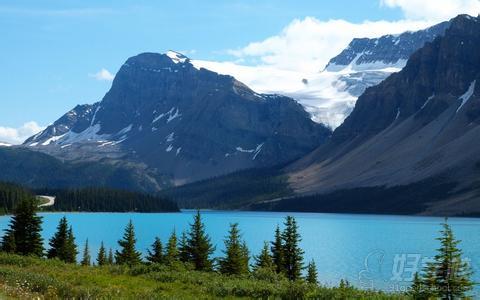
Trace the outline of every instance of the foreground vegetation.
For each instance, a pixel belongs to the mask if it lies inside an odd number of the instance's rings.
[[[303,257],[304,253],[300,246],[301,238],[295,218],[287,216],[282,228],[277,225],[272,242],[266,242],[261,252],[250,261],[252,257],[236,223],[231,224],[230,229],[224,241],[224,256],[213,258],[214,248],[198,210],[188,231],[181,234],[179,239],[174,229],[166,245],[156,238],[145,260],[136,248],[136,238],[133,222],[129,222],[115,252],[107,251],[103,242],[93,265],[87,239],[84,245],[81,261],[77,264],[78,251],[72,227],[64,216],[60,221],[55,234],[49,241],[49,249],[45,252],[41,235],[42,218],[36,214],[38,202],[30,200],[19,202],[9,227],[2,239],[0,258],[0,285],[7,296],[22,298],[116,298],[176,298],[180,299],[201,298],[225,298],[340,299],[459,299],[467,296],[473,285],[470,269],[463,259],[452,231],[446,221],[440,237],[441,245],[435,258],[421,274],[417,274],[411,290],[406,294],[392,294],[356,289],[343,280],[339,287],[322,287],[317,280],[317,268],[313,261],[306,266]]]
[[[360,298],[367,299],[406,299],[406,296],[396,295],[389,295],[378,292],[361,291],[346,285],[334,288],[326,288],[304,282],[291,282],[282,277],[260,271],[251,274],[240,276],[225,276],[215,272],[194,271],[191,266],[176,264],[170,266],[155,264],[129,267],[124,265],[109,265],[98,267],[67,264],[57,260],[48,260],[30,257],[25,257],[2,253],[0,257],[0,283],[3,287],[3,293],[11,297],[26,298],[32,298],[36,296],[47,298],[98,298],[117,299],[121,298],[150,299],[207,299],[223,297],[229,298],[268,298],[299,299],[303,298],[328,299]]]

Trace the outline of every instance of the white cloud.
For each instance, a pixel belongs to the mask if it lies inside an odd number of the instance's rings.
[[[36,122],[32,121],[28,122],[17,128],[8,127],[4,127],[0,126],[0,141],[12,144],[20,144],[24,142],[28,138],[33,135],[38,133],[46,127],[39,126]]]
[[[89,76],[96,79],[96,80],[103,81],[111,81],[114,79],[115,75],[108,71],[107,69],[103,68],[101,70],[94,74],[89,74]]]
[[[256,65],[264,65],[286,70],[304,72],[314,72],[322,70],[330,59],[340,53],[354,37],[376,37],[387,34],[395,34],[410,30],[417,30],[425,28],[433,24],[433,22],[404,20],[392,22],[384,21],[353,23],[343,20],[335,20],[321,21],[311,17],[300,20],[294,20],[277,35],[258,42],[253,42],[243,48],[228,51],[237,58],[245,59]]]
[[[387,8],[398,8],[403,11],[404,19],[396,21],[366,21],[359,23],[353,23],[343,20],[328,20],[322,21],[312,17],[294,20],[283,29],[279,34],[267,38],[261,41],[255,41],[239,49],[227,50],[231,55],[252,65],[269,66],[285,70],[305,72],[313,72],[322,69],[328,61],[346,47],[353,38],[366,37],[370,38],[388,34],[397,34],[405,31],[422,29],[464,13],[476,16],[480,11],[480,0],[379,0],[380,5]]]
[[[480,13],[480,0],[421,0],[423,1],[415,0],[381,0],[381,5],[392,8],[399,8],[403,11],[406,18],[411,19],[416,19],[440,21],[446,20],[460,14],[468,14],[476,16]]]

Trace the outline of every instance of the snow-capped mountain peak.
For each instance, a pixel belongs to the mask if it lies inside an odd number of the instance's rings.
[[[190,60],[189,59],[189,58],[182,54],[178,52],[171,50],[170,50],[166,52],[166,54],[173,62],[177,64],[178,63],[184,63]]]
[[[77,106],[39,134],[28,139],[23,145],[31,149],[45,152],[67,160],[108,160],[114,163],[132,163],[162,175],[166,183],[173,184],[211,177],[240,169],[269,166],[294,159],[309,152],[327,139],[332,132],[323,126],[312,122],[303,107],[289,97],[257,94],[231,76],[226,76],[204,69],[198,69],[184,56],[176,52],[170,51],[165,54],[153,53],[143,53],[128,59],[117,73],[111,88],[102,101],[92,105]]]
[[[387,35],[377,38],[370,39],[368,38],[354,38],[348,47],[337,56],[331,59],[325,68],[326,71],[337,72],[346,69],[355,71],[376,70],[388,68],[397,68],[402,69],[406,64],[406,62],[412,53],[423,46],[427,42],[432,42],[438,35],[443,35],[451,22],[443,22],[423,30],[412,32],[408,31],[398,35]]]

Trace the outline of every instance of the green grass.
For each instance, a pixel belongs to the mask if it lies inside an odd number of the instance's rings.
[[[157,299],[208,299],[221,298],[234,299],[238,298],[277,299],[407,299],[403,296],[371,291],[363,291],[352,288],[328,288],[301,282],[292,283],[277,275],[266,272],[260,272],[251,275],[239,277],[227,277],[214,272],[208,273],[193,271],[181,264],[173,266],[152,265],[150,266],[142,265],[132,268],[119,266],[87,267],[63,263],[59,261],[41,259],[0,253],[0,293],[8,298],[29,299],[33,298],[48,299]]]

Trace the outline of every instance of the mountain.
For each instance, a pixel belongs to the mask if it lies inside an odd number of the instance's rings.
[[[356,207],[362,212],[382,212],[397,213],[407,209],[409,213],[445,215],[480,214],[480,204],[477,200],[480,194],[480,93],[480,18],[461,15],[452,20],[444,35],[427,44],[411,56],[405,68],[389,77],[377,86],[369,88],[358,100],[353,111],[341,126],[334,131],[331,140],[288,168],[290,185],[298,195],[310,196],[301,200],[282,200],[268,206],[289,208],[313,207],[317,210],[336,211]]]
[[[357,99],[368,87],[376,85],[393,73],[401,70],[412,53],[422,47],[425,43],[433,41],[437,36],[442,36],[450,22],[444,22],[426,29],[413,32],[407,32],[397,35],[388,35],[377,38],[356,38],[338,55],[330,60],[326,67],[322,67],[321,71],[307,74],[300,72],[274,69],[266,66],[256,67],[243,66],[230,63],[225,63],[197,60],[191,60],[196,67],[204,67],[216,72],[234,76],[258,92],[273,93],[285,95],[295,99],[311,114],[312,120],[318,123],[324,124],[333,129],[339,126],[351,112]]]
[[[146,169],[161,178],[158,183],[160,187],[185,183],[248,168],[267,167],[297,159],[321,145],[332,133],[329,129],[312,121],[301,105],[290,98],[278,95],[256,93],[234,78],[196,67],[182,54],[170,51],[166,54],[144,53],[128,59],[119,70],[110,89],[101,102],[90,105],[79,105],[56,121],[42,132],[25,141],[24,146],[30,149],[44,152],[68,161],[102,161]]]
[[[1,142],[0,140],[0,147],[11,147],[12,145],[8,143],[4,142]]]
[[[338,55],[330,60],[324,70],[333,72],[340,71],[349,68],[355,71],[372,70],[390,68],[403,68],[412,53],[425,45],[425,43],[433,41],[436,37],[444,35],[446,29],[450,26],[450,22],[443,22],[426,29],[413,32],[407,32],[397,35],[387,35],[377,38],[370,39],[368,38],[357,38],[353,39],[349,46]]]

